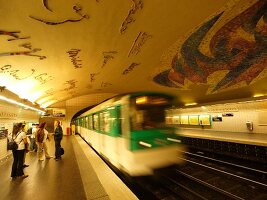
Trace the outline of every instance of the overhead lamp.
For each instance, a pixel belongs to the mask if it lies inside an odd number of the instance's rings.
[[[21,106],[22,107],[36,111],[41,113],[42,114],[46,113],[42,110],[32,107],[22,103],[16,101],[12,99],[10,99],[6,97],[0,95],[0,100],[3,100],[10,103]]]
[[[195,103],[186,103],[185,106],[190,106],[197,105],[197,103],[193,102]]]
[[[265,95],[263,94],[257,94],[253,95],[254,98],[261,97]]]

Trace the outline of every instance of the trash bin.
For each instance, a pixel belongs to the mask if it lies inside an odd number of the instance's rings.
[[[67,127],[66,129],[67,135],[70,135],[70,127]]]

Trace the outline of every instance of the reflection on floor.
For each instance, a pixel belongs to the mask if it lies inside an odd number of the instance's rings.
[[[119,199],[130,200],[138,199],[99,157],[79,136],[65,136],[62,141],[62,145],[66,151],[61,160],[57,161],[53,158],[42,161],[38,161],[37,154],[36,152],[29,152],[26,156],[26,163],[30,166],[24,169],[24,173],[30,176],[24,179],[18,179],[12,180],[10,176],[13,158],[11,153],[11,157],[0,165],[0,199],[9,200],[36,200],[82,200],[86,199],[109,200],[115,200]],[[54,157],[55,148],[54,147],[54,140],[48,142],[48,150],[50,155]]]
[[[27,153],[26,158],[26,164],[29,164],[30,166],[24,169],[24,173],[29,175],[29,177],[25,179],[19,179],[11,180],[10,174],[13,158],[11,158],[0,166],[1,173],[0,174],[0,199],[15,199],[19,200],[24,199],[32,200],[36,199],[40,200],[45,199],[53,200],[55,199],[59,200],[72,199],[80,199],[78,200],[86,199],[86,195],[83,186],[77,162],[75,156],[73,146],[71,141],[73,137],[64,137],[62,144],[65,150],[65,154],[61,160],[57,161],[53,158],[42,161],[38,161],[36,152],[31,152]],[[49,141],[49,152],[51,156],[54,156],[54,141]]]

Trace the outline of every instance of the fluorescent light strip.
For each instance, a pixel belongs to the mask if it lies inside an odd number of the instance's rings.
[[[185,106],[190,106],[197,105],[197,103],[186,103]]]
[[[35,111],[40,112],[44,114],[45,112],[41,110],[35,108],[22,103],[20,103],[16,101],[5,97],[0,95],[0,100],[3,100],[13,104],[19,105],[19,106],[30,109]]]

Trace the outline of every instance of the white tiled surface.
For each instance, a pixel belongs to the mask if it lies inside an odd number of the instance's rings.
[[[267,134],[267,124],[262,126],[262,122],[267,120],[261,119],[263,112],[267,112],[267,101],[256,101],[252,102],[236,103],[218,104],[216,105],[205,106],[205,108],[201,107],[190,108],[180,109],[176,109],[172,110],[173,114],[182,115],[190,115],[209,114],[213,117],[214,116],[220,116],[225,113],[231,113],[234,115],[231,117],[222,117],[222,122],[212,122],[212,126],[204,126],[203,128],[200,126],[185,126],[177,125],[177,127],[195,130],[206,131],[204,132],[211,131],[238,132],[247,133],[258,133]],[[254,127],[253,131],[249,131],[246,126],[247,121],[253,122],[253,127]]]
[[[212,131],[207,131],[187,130],[183,129],[181,130],[177,130],[177,134],[188,137],[206,139],[217,140],[221,141],[234,142],[244,144],[249,144],[263,146],[267,146],[267,134],[258,134],[240,133],[232,132]]]

